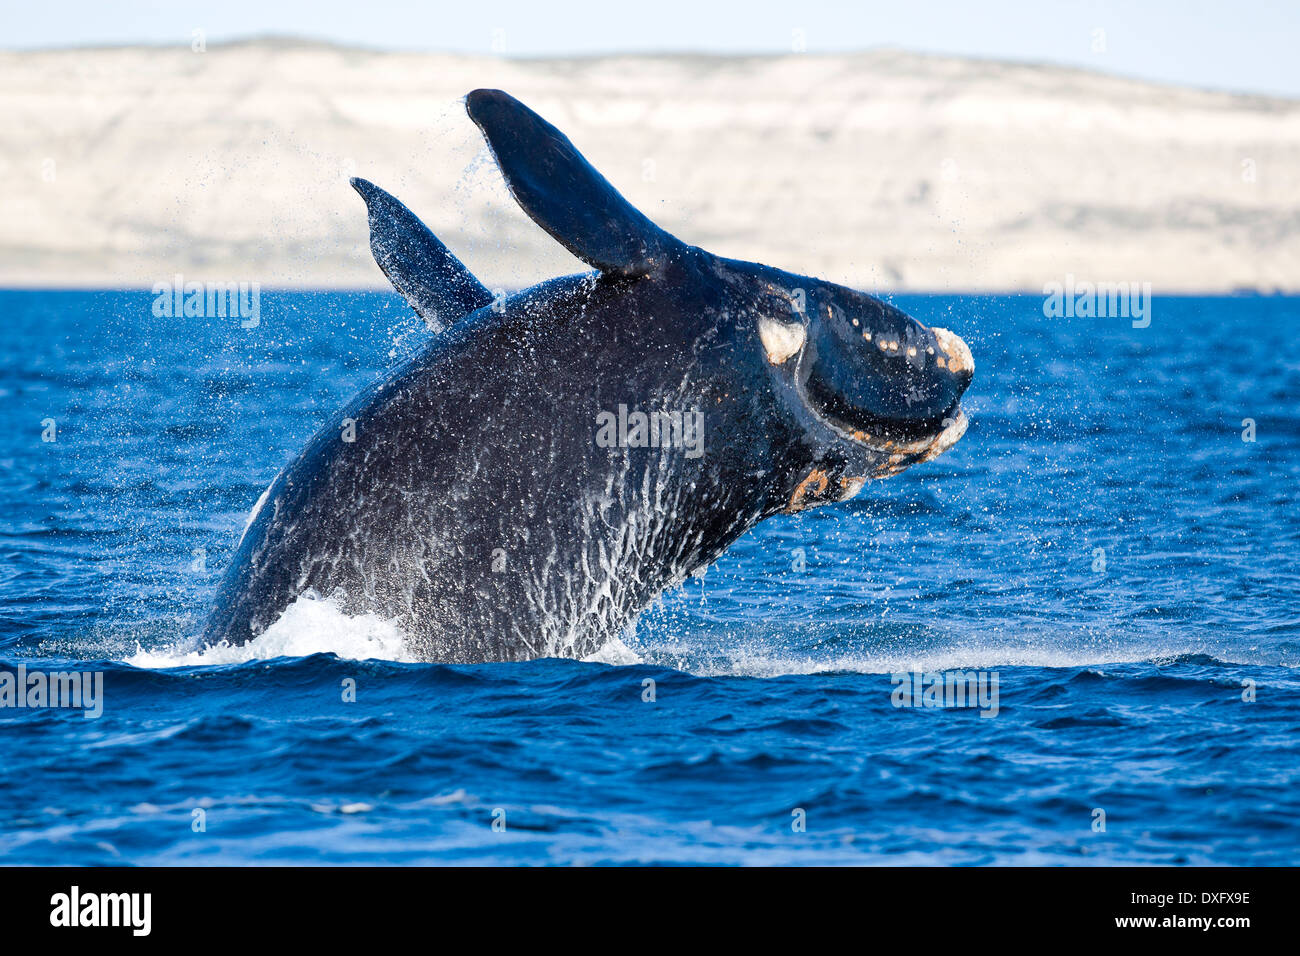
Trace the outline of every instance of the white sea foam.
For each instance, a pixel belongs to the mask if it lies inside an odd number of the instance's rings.
[[[642,628],[632,627],[594,652],[582,658],[584,662],[616,665],[646,664],[671,667],[700,676],[772,677],[833,672],[886,673],[1015,667],[1088,667],[1165,659],[1190,654],[1203,654],[1229,662],[1240,658],[1211,635],[1189,633],[1172,640],[1168,634],[1096,633],[1076,630],[1018,634],[1014,639],[999,631],[967,633],[936,642],[930,629],[920,627],[915,635],[906,628],[836,648],[834,634],[807,647],[808,634],[793,634],[779,624],[692,627],[668,626],[659,621]],[[347,615],[334,600],[307,594],[295,601],[270,628],[244,646],[222,644],[197,648],[191,640],[136,649],[125,661],[134,666],[148,668],[217,665],[326,653],[353,660],[417,661],[403,630],[394,622],[373,614]]]
[[[309,594],[301,597],[288,607],[278,620],[259,636],[244,645],[217,644],[196,649],[187,642],[144,649],[138,646],[135,653],[125,659],[126,663],[143,668],[162,668],[229,664],[283,657],[298,657],[330,652],[341,658],[359,660],[372,659],[408,662],[417,660],[409,651],[405,633],[397,625],[374,614],[350,615],[341,610],[336,601]],[[594,653],[585,657],[583,661],[615,665],[638,664],[642,658],[616,637]]]
[[[599,649],[583,658],[583,662],[590,662],[614,665],[627,665],[641,663],[643,658],[617,637],[610,640]]]
[[[883,648],[811,653],[796,652],[756,641],[748,645],[708,646],[642,646],[641,652],[646,663],[662,663],[698,676],[749,676],[753,678],[777,678],[781,676],[850,672],[854,674],[900,674],[911,671],[996,670],[1000,667],[1098,667],[1174,658],[1191,654],[1203,654],[1230,662],[1234,657],[1224,648],[1191,639],[1182,643],[1148,643],[1131,640],[1096,645],[1068,645],[1046,637],[1041,644],[1028,645],[1020,643],[936,646],[929,648]]]
[[[734,653],[722,659],[685,663],[684,669],[697,676],[743,676],[764,678],[825,673],[891,674],[917,671],[929,673],[963,670],[992,670],[1002,667],[1037,667],[1054,668],[1091,667],[1145,661],[1164,656],[1172,657],[1178,654],[1153,654],[1149,652],[1097,651],[1028,650],[1008,647],[974,651],[958,649],[910,654],[888,653],[856,653],[822,656],[801,656],[778,652],[770,653],[760,649]]]
[[[202,665],[219,665],[283,657],[297,657],[320,653],[332,653],[342,658],[361,660],[370,659],[414,661],[407,649],[405,634],[396,625],[373,614],[347,615],[333,600],[304,595],[287,608],[278,620],[253,640],[243,645],[216,644],[198,649],[181,645],[137,650],[126,662],[138,667],[157,668]]]

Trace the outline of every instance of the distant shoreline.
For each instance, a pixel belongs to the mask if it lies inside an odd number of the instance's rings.
[[[579,63],[586,62],[694,59],[700,61],[743,61],[864,56],[893,53],[921,58],[956,60],[1008,68],[1025,67],[1114,79],[1174,90],[1187,90],[1238,97],[1300,102],[1300,95],[1219,86],[1182,83],[1075,64],[1059,64],[1047,59],[967,55],[887,45],[870,46],[854,50],[811,49],[803,52],[741,51],[684,51],[645,49],[610,52],[575,52],[553,55],[494,53],[438,48],[397,48],[289,34],[257,33],[206,42],[209,52],[252,47],[287,50],[316,48],[375,55],[434,57],[487,58],[520,63]],[[91,54],[101,52],[188,52],[190,41],[183,37],[171,42],[88,43],[51,46],[12,47],[0,45],[0,57],[13,54]]]
[[[387,285],[369,255],[365,213],[346,179],[361,174],[397,195],[490,287],[521,287],[583,267],[517,211],[460,104],[465,92],[480,86],[505,88],[557,123],[630,201],[682,239],[715,252],[877,292],[1033,293],[1069,274],[1097,282],[1140,281],[1163,294],[1300,293],[1300,100],[1174,87],[1071,68],[880,49],[853,54],[584,56],[542,59],[379,51],[279,38],[215,44],[198,54],[182,46],[127,46],[0,53],[7,75],[0,106],[0,288],[146,288],[178,271],[216,281],[253,281],[273,289],[381,289]]]

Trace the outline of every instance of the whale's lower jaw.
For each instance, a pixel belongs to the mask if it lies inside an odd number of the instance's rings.
[[[891,443],[885,449],[890,455],[871,477],[881,479],[895,476],[913,465],[931,461],[943,454],[961,439],[969,426],[969,421],[964,411],[959,407],[944,418],[941,430],[931,436],[906,442]]]
[[[969,426],[969,420],[963,409],[959,405],[955,412],[955,417],[950,418],[941,432],[933,438],[928,447],[918,459],[918,463],[928,462],[938,457],[956,444],[965,434]]]

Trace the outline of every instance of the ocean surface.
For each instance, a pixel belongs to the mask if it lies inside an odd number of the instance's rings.
[[[101,672],[100,717],[60,708],[0,708],[0,863],[75,864],[411,863],[1050,864],[1300,864],[1300,298],[1156,298],[1147,329],[1122,318],[1044,318],[1041,297],[896,296],[893,301],[923,321],[957,330],[976,355],[968,435],[943,458],[867,488],[854,502],[769,521],[645,615],[605,661],[443,666],[408,661],[398,631],[379,618],[349,619],[326,601],[301,601],[250,647],[201,649],[195,637],[249,510],[276,473],[343,402],[428,336],[395,294],[263,292],[256,329],[229,318],[156,318],[150,292],[0,292],[0,672]],[[895,672],[996,675],[997,708],[900,706]]]

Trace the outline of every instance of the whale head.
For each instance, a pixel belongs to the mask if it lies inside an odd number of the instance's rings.
[[[732,307],[738,309],[753,329],[747,330],[792,421],[810,443],[827,453],[810,472],[827,478],[827,488],[802,489],[791,510],[853,496],[868,479],[892,477],[911,465],[932,460],[959,441],[969,424],[960,402],[974,375],[974,359],[968,346],[955,332],[926,325],[876,298],[845,286],[750,263],[719,259],[714,269],[728,285]]]

